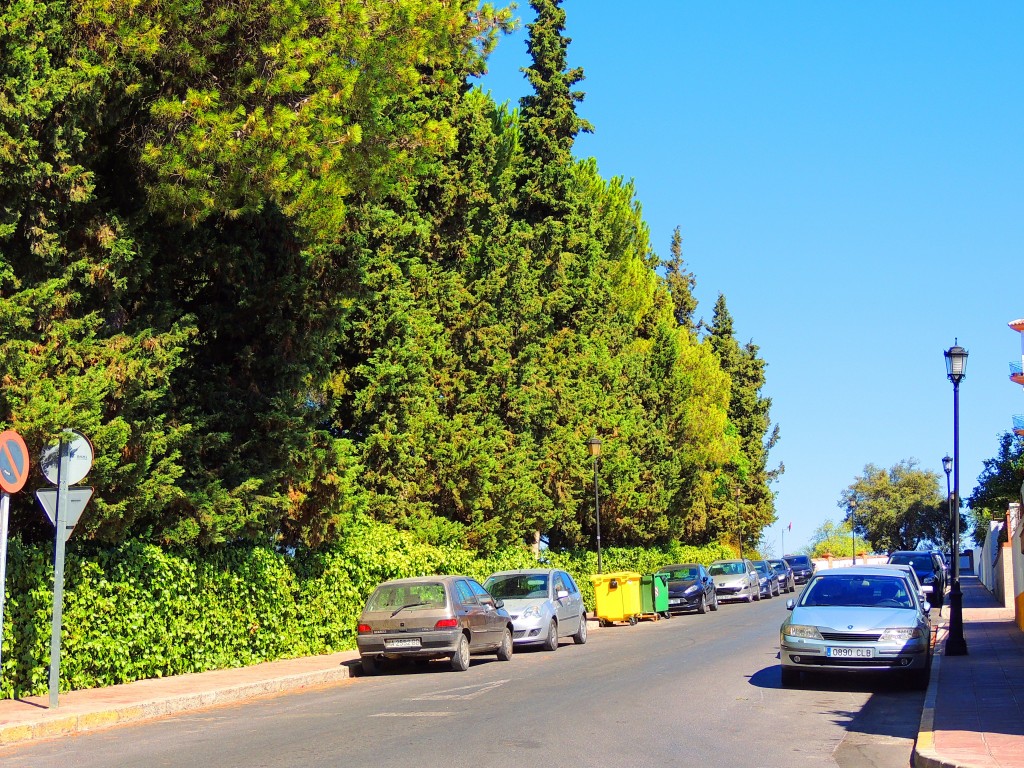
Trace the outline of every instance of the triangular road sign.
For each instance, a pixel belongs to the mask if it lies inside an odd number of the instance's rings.
[[[65,527],[64,538],[67,540],[78,521],[84,509],[91,498],[94,489],[90,487],[77,486],[68,488],[67,501],[67,508],[65,512]],[[58,488],[41,488],[36,491],[37,498],[46,513],[52,524],[56,526]]]

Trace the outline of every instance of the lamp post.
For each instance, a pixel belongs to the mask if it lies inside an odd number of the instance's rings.
[[[850,509],[851,532],[852,540],[852,564],[856,566],[856,544],[855,521],[855,513],[857,502],[855,499],[851,499],[849,503]]]
[[[601,453],[602,440],[594,436],[585,441],[593,461],[595,504],[596,532],[597,556],[597,566],[598,574],[602,574],[602,556],[601,543],[600,520],[599,490],[598,481],[598,458]]]
[[[942,458],[943,469],[947,478],[947,496],[948,526],[947,535],[951,551],[953,544],[953,528],[954,524],[953,519],[952,494],[950,484],[950,477],[952,470],[953,460],[948,454]]]
[[[742,562],[744,558],[742,537],[743,533],[743,524],[740,501],[740,489],[736,488],[734,492],[734,496],[736,500],[738,537],[739,553],[739,558]]]
[[[955,339],[954,346],[944,352],[948,378],[953,383],[954,401],[953,501],[952,505],[953,531],[952,553],[953,559],[953,580],[950,595],[950,616],[949,633],[945,649],[946,655],[967,655],[968,651],[963,631],[962,596],[960,581],[960,553],[959,530],[960,514],[959,479],[959,385],[965,377],[965,370],[968,354],[967,350],[959,346]]]

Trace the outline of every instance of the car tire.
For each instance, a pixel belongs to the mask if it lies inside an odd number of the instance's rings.
[[[501,643],[498,648],[496,654],[499,661],[510,661],[514,653],[512,633],[507,627],[503,630],[503,635]],[[557,646],[557,632],[555,636],[556,648]]]
[[[785,666],[781,666],[781,684],[783,688],[797,687],[800,683],[801,675],[800,670]]]
[[[452,655],[451,660],[451,668],[455,671],[467,671],[470,665],[470,650],[468,638],[463,633],[458,640],[455,651]]]
[[[760,601],[761,597],[761,594],[760,589],[758,586],[757,590],[754,595],[753,600],[756,601]]]
[[[628,619],[628,625],[633,626],[637,624],[637,617],[635,616],[630,616]]]
[[[706,614],[708,609],[705,597],[702,593],[699,598],[699,602],[697,608],[697,612],[700,614]]]
[[[557,651],[559,643],[558,638],[558,630],[556,621],[553,618],[549,623],[548,630],[543,645],[544,650],[549,651]]]
[[[719,607],[719,603],[716,592],[713,597],[712,603],[710,605],[710,611],[717,611]]]
[[[378,674],[380,670],[376,656],[366,655],[361,657],[361,667],[363,675],[370,676]]]
[[[581,615],[579,628],[576,633],[571,636],[575,644],[580,645],[585,644],[587,640],[587,618],[585,612]]]

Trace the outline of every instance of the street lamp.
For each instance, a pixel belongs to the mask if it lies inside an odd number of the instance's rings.
[[[856,499],[851,499],[849,503],[850,509],[851,530],[852,540],[852,564],[856,566],[856,544],[855,521],[855,512],[857,504]]]
[[[967,350],[959,346],[955,339],[954,346],[944,352],[948,379],[953,383],[954,393],[954,409],[953,502],[952,506],[953,528],[952,554],[953,558],[953,580],[950,595],[950,616],[949,633],[945,649],[946,655],[967,655],[968,651],[963,631],[962,596],[960,581],[960,553],[959,530],[960,514],[959,477],[959,385],[965,377],[965,370],[968,354]]]
[[[948,525],[947,536],[952,551],[953,529],[953,519],[952,496],[950,485],[950,476],[952,471],[953,459],[948,454],[942,458],[943,469],[947,478],[947,499]]]
[[[743,553],[743,544],[742,540],[743,530],[743,524],[740,500],[741,491],[738,487],[734,491],[734,497],[736,501],[738,538],[739,552],[739,558],[742,562],[744,558]]]
[[[597,556],[597,566],[598,574],[602,573],[602,557],[601,544],[600,521],[599,491],[598,480],[598,458],[601,453],[602,440],[594,436],[585,441],[593,461],[595,504],[596,532]]]

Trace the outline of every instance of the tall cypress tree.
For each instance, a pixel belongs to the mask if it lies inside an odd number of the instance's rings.
[[[696,279],[693,273],[687,270],[682,255],[682,237],[678,225],[673,232],[670,248],[670,258],[661,262],[665,270],[665,282],[672,299],[676,322],[693,335],[696,331],[694,317],[698,303],[693,294],[696,284]]]
[[[743,460],[736,468],[736,475],[727,489],[733,498],[722,503],[737,505],[739,514],[743,522],[744,540],[753,544],[759,539],[761,531],[775,520],[774,497],[769,485],[785,469],[781,466],[769,471],[767,464],[769,452],[779,438],[778,426],[772,427],[769,415],[771,400],[761,394],[765,381],[765,362],[758,357],[758,347],[751,342],[741,347],[735,339],[732,319],[723,294],[718,294],[708,340],[718,357],[722,368],[730,376],[731,388],[728,414],[730,422],[738,433]]]

